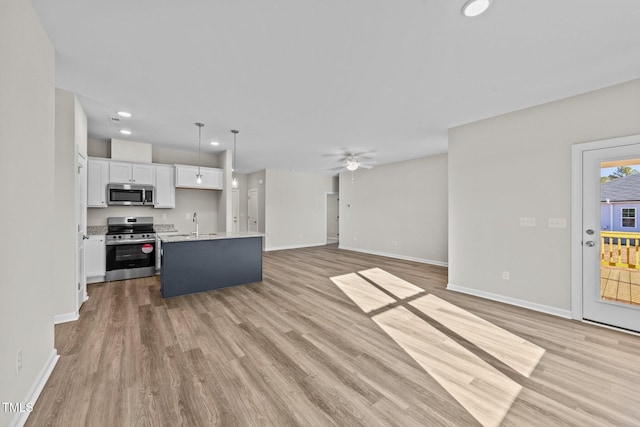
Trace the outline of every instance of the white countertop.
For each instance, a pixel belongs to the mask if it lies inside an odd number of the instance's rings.
[[[165,235],[160,235],[159,237],[162,243],[197,241],[208,240],[231,239],[244,238],[259,237],[263,237],[264,233],[244,231],[246,232],[230,232],[208,233],[201,233],[197,236],[193,234]]]

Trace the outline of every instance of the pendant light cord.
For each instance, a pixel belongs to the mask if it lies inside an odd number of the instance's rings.
[[[201,180],[201,130],[204,125],[203,123],[198,122],[194,124],[199,128],[198,145],[198,173],[197,178]]]
[[[198,171],[198,175],[201,175],[201,131],[202,127],[201,124],[197,124],[199,128],[199,137],[198,156],[198,163],[199,167]]]
[[[233,176],[234,180],[236,176],[236,165],[237,159],[236,161],[237,153],[237,142],[236,138],[239,131],[237,130],[231,130],[231,131],[234,135],[233,156],[232,168],[233,170]]]

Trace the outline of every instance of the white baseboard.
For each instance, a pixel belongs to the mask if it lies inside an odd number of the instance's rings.
[[[57,350],[54,348],[49,358],[31,388],[28,392],[23,402],[25,404],[30,403],[35,404],[48,379],[52,372],[60,356],[57,354]],[[25,424],[30,412],[18,412],[10,422],[9,427],[21,427]]]
[[[446,262],[407,256],[396,254],[383,252],[350,247],[341,245],[340,244],[339,249],[341,249],[364,253],[368,254],[381,256],[398,259],[417,262],[421,263],[428,264],[445,267],[448,267],[448,263]]]
[[[327,244],[331,244],[336,243],[338,242],[338,238],[332,237],[328,237],[326,238]]]
[[[449,283],[446,288],[450,290],[475,296],[482,298],[504,303],[536,311],[561,317],[569,319],[572,319],[572,315],[570,310],[565,310],[550,306],[539,304],[491,293],[470,288],[460,286]]]
[[[327,244],[325,243],[313,243],[315,244],[310,244],[292,245],[288,246],[270,247],[265,247],[264,250],[265,252],[272,251],[284,250],[293,249],[307,248],[310,247],[325,246]]]
[[[77,312],[72,312],[70,313],[62,314],[54,316],[54,324],[59,324],[68,322],[78,320],[79,316]]]

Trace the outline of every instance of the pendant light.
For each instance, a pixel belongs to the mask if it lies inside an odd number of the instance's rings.
[[[231,133],[233,133],[234,137],[233,153],[232,166],[233,177],[232,180],[232,187],[234,188],[238,188],[239,182],[238,184],[238,180],[236,176],[236,161],[237,153],[236,142],[237,134],[240,132],[237,130],[231,130]]]
[[[201,123],[198,122],[194,124],[199,128],[198,135],[199,133],[198,140],[198,172],[196,176],[196,182],[198,185],[202,184],[201,165],[200,152],[201,154],[201,130],[204,125],[205,124]]]

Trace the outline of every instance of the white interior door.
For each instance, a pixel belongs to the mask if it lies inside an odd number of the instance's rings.
[[[87,298],[86,287],[85,249],[86,229],[87,201],[87,163],[86,158],[77,152],[77,169],[76,192],[76,205],[77,211],[76,215],[77,229],[77,256],[76,263],[77,267],[76,280],[77,302],[76,306],[78,311]]]
[[[232,231],[236,233],[239,231],[239,189],[233,189],[232,192]]]
[[[634,248],[636,241],[630,238],[631,222],[627,222],[628,226],[612,234],[609,224],[610,214],[609,206],[614,201],[605,199],[602,194],[601,171],[605,168],[640,162],[640,144],[625,145],[587,150],[582,152],[582,279],[582,313],[584,319],[640,332],[640,266],[636,265]],[[615,185],[622,185],[626,182],[622,177]],[[627,240],[630,244],[630,249],[626,247]]]
[[[258,232],[259,228],[258,207],[258,189],[250,189],[248,192],[248,231]]]

